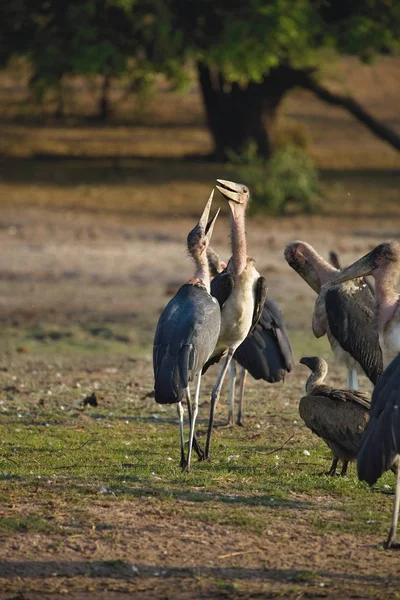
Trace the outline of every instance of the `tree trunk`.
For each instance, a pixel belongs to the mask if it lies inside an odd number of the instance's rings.
[[[252,82],[242,87],[236,82],[227,82],[220,72],[214,70],[202,63],[198,63],[199,80],[208,124],[214,140],[214,158],[219,161],[225,161],[232,151],[239,154],[245,149],[249,141],[253,140],[257,146],[258,153],[267,159],[271,156],[273,149],[272,136],[279,106],[285,95],[296,83],[293,79],[293,70],[282,66],[272,70],[260,83]]]
[[[108,72],[106,72],[103,77],[101,88],[101,94],[99,104],[99,110],[98,117],[101,121],[105,121],[112,113],[112,111],[109,98],[109,94],[111,86],[111,74]]]

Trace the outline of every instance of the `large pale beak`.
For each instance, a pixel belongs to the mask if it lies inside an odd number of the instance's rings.
[[[200,218],[197,227],[201,227],[203,231],[206,231],[208,221],[212,203],[214,193],[214,189],[213,189],[208,200],[206,205]]]
[[[318,295],[321,290],[321,283],[319,275],[314,267],[302,253],[297,248],[297,244],[292,244],[287,246],[284,253],[285,258],[291,268],[293,268],[306,282]]]
[[[215,223],[219,214],[220,210],[220,208],[219,207],[215,215],[209,222],[206,226],[205,231],[206,233],[205,237],[208,243],[210,243]]]
[[[370,275],[378,266],[375,261],[375,258],[372,254],[373,251],[364,256],[348,267],[344,269],[336,276],[329,280],[329,285],[339,284],[347,281],[355,279],[359,277]]]
[[[221,185],[216,185],[216,187],[225,198],[239,204],[243,204],[244,202],[243,194],[244,190],[244,186],[241,184],[237,184],[237,183],[221,179],[217,179],[217,182]]]

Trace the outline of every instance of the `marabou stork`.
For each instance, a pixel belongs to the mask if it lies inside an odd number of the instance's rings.
[[[384,472],[390,469],[396,473],[396,481],[395,496],[390,529],[386,544],[387,549],[399,545],[395,542],[400,501],[400,354],[391,362],[377,382],[372,395],[370,417],[362,442],[357,461],[358,478],[372,486],[381,476]]]
[[[312,372],[306,383],[306,396],[301,398],[299,406],[299,413],[306,426],[325,442],[332,451],[333,459],[328,475],[335,476],[338,462],[342,461],[341,477],[346,475],[348,462],[356,458],[361,445],[361,438],[368,421],[370,405],[369,396],[353,389],[341,390],[333,388],[323,383],[328,371],[328,366],[324,359],[317,357],[303,357],[299,362],[309,367]]]
[[[267,292],[266,280],[260,276],[255,267],[255,261],[247,256],[247,247],[245,229],[245,214],[251,193],[246,186],[225,180],[218,179],[217,188],[228,202],[231,210],[231,236],[232,254],[225,272],[217,276],[212,283],[213,289],[211,293],[215,294],[215,285],[219,287],[218,302],[221,307],[221,328],[219,337],[214,351],[204,367],[203,372],[212,364],[220,361],[222,357],[226,357],[218,378],[212,392],[210,414],[205,451],[205,458],[209,459],[215,408],[219,398],[224,379],[234,354],[237,349],[258,321],[264,304]]]
[[[382,352],[384,368],[400,353],[400,297],[397,291],[397,286],[400,279],[400,243],[393,241],[386,243],[382,243],[357,261],[333,277],[333,283],[340,283],[345,282],[355,277],[370,275],[375,279],[376,311],[379,335],[379,342]]]
[[[284,381],[286,373],[291,372],[294,366],[293,354],[282,313],[274,300],[268,296],[265,301],[260,318],[253,330],[236,350],[230,365],[230,385],[228,426],[233,424],[236,377],[236,362],[240,365],[239,384],[239,396],[237,424],[243,426],[243,400],[247,371],[255,379],[273,383]],[[220,261],[218,254],[210,247],[207,252],[211,276],[214,277],[223,271],[223,265]],[[219,279],[211,283],[211,293],[215,293],[217,301],[221,294],[217,286]]]
[[[213,197],[212,192],[197,226],[189,233],[187,240],[188,250],[196,265],[194,277],[181,287],[165,308],[160,317],[155,334],[153,350],[153,363],[155,382],[155,401],[160,404],[177,404],[180,428],[181,458],[180,464],[183,470],[190,470],[192,446],[201,458],[202,454],[194,435],[200,389],[202,368],[213,352],[219,336],[221,320],[220,308],[214,297],[210,295],[210,280],[206,250],[210,240],[219,209],[211,221],[207,224]],[[183,424],[183,410],[182,401],[185,397],[187,404],[190,428],[189,443],[187,459],[185,457]],[[197,376],[193,409],[191,405],[189,383]]]
[[[347,385],[350,389],[358,389],[356,365],[360,365],[369,379],[375,384],[383,370],[382,361],[382,355],[379,345],[378,332],[374,323],[375,299],[362,279],[356,279],[356,275],[349,277],[346,284],[334,285],[341,273],[321,257],[311,245],[301,241],[297,241],[288,245],[285,250],[285,257],[288,263],[310,286],[318,295],[315,306],[312,325],[314,335],[318,338],[326,334],[333,352],[337,360],[346,366],[348,374]]]

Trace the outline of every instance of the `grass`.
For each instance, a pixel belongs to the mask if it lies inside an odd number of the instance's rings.
[[[295,437],[285,448],[275,453],[270,448],[279,442],[267,440],[263,436],[249,445],[248,430],[221,430],[216,433],[213,463],[195,463],[190,474],[182,474],[178,465],[178,429],[176,424],[152,420],[148,410],[137,420],[122,420],[116,411],[94,408],[82,423],[80,411],[74,410],[54,412],[38,411],[18,418],[12,410],[2,416],[0,431],[0,462],[3,496],[9,496],[9,501],[28,497],[40,487],[41,499],[64,499],[71,506],[79,506],[83,513],[87,512],[94,496],[105,495],[112,504],[127,499],[146,497],[147,502],[151,499],[165,516],[178,513],[188,519],[195,518],[210,524],[217,523],[261,535],[277,514],[284,519],[290,519],[292,511],[316,533],[326,533],[340,529],[352,533],[364,532],[384,535],[388,523],[387,498],[375,492],[387,483],[392,483],[390,475],[383,477],[373,493],[357,480],[353,468],[347,478],[333,478],[322,475],[329,465],[330,455],[325,445],[299,426],[295,428]],[[30,530],[41,525],[12,518],[0,526],[3,533]],[[316,497],[327,497],[329,509],[315,516],[312,507]],[[311,450],[311,457],[305,457],[302,450],[305,442]]]

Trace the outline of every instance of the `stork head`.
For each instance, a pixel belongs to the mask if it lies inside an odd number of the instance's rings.
[[[397,263],[398,270],[400,266],[400,243],[395,241],[380,244],[368,253],[347,268],[343,269],[339,275],[331,280],[331,284],[341,283],[358,277],[370,275],[376,276],[390,265]]]
[[[250,198],[250,191],[245,185],[221,179],[217,179],[217,183],[216,187],[228,202],[232,212],[234,215],[241,210],[246,211]]]
[[[214,191],[213,190],[205,207],[199,221],[193,230],[188,234],[187,243],[189,253],[195,258],[200,258],[207,249],[209,245],[216,219],[217,219],[220,209],[218,209],[214,217],[208,222]]]
[[[308,284],[318,295],[321,288],[321,278],[315,266],[315,258],[317,255],[314,249],[307,243],[300,241],[295,241],[286,246],[284,253],[285,258],[290,267],[294,269]]]
[[[306,392],[311,394],[313,384],[321,384],[325,378],[328,372],[328,366],[326,362],[323,358],[319,357],[302,357],[299,362],[300,364],[304,364],[311,370],[312,374],[308,380],[306,384]]]

